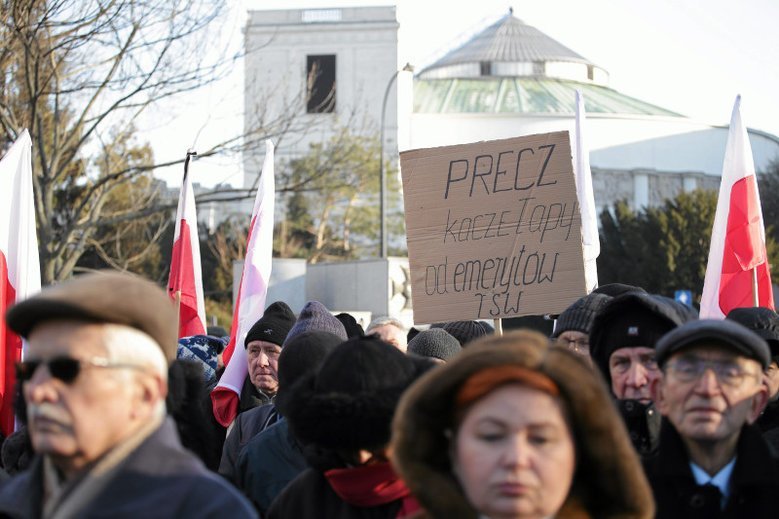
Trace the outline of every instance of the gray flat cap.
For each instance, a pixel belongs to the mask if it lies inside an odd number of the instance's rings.
[[[659,365],[663,366],[672,354],[686,347],[703,344],[707,344],[732,348],[744,356],[758,361],[764,369],[768,368],[770,361],[770,352],[766,341],[747,328],[731,320],[717,320],[703,319],[688,322],[670,331],[661,338],[656,345],[656,358]]]

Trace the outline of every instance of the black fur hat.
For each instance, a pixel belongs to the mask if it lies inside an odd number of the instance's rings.
[[[695,319],[695,312],[686,310],[682,311],[679,305],[670,303],[668,298],[642,292],[627,292],[610,300],[599,310],[594,319],[590,334],[590,354],[594,363],[601,371],[608,384],[612,385],[609,367],[609,357],[619,348],[640,346],[654,348],[658,340],[666,333],[684,323]]]
[[[339,345],[327,356],[317,372],[306,375],[293,385],[286,399],[285,412],[293,434],[304,444],[312,444],[320,448],[334,450],[374,450],[382,448],[389,442],[391,423],[395,408],[403,391],[424,371],[432,365],[427,359],[416,359],[406,355],[375,336],[364,336],[351,339]]]

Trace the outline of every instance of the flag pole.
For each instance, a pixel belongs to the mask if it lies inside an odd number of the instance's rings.
[[[758,275],[757,271],[757,267],[753,267],[752,272],[753,297],[753,303],[754,307],[760,306],[759,301]]]
[[[493,320],[494,323],[495,333],[498,337],[503,335],[502,318],[498,318]]]

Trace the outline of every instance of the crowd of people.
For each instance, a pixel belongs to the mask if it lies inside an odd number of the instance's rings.
[[[209,329],[206,335],[179,338],[175,305],[157,285],[129,274],[103,272],[77,276],[13,306],[5,317],[8,327],[28,341],[26,355],[16,367],[16,431],[3,441],[1,452],[0,517],[29,518],[231,517],[298,518],[773,518],[779,514],[779,315],[769,308],[737,308],[723,320],[700,319],[693,308],[633,286],[610,283],[581,298],[557,316],[552,337],[530,329],[497,334],[488,323],[474,320],[437,323],[418,331],[391,317],[379,317],[363,328],[351,314],[334,314],[318,301],[310,301],[297,313],[282,301],[272,302],[236,347],[245,347],[247,373],[234,422],[225,428],[214,417],[210,395],[225,369],[221,357],[228,340],[224,329]]]

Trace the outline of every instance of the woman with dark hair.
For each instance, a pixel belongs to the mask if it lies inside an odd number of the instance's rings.
[[[542,518],[554,517],[633,518],[652,518],[654,510],[651,492],[636,454],[604,384],[587,364],[566,348],[548,345],[548,339],[535,332],[522,331],[476,341],[449,363],[424,375],[404,394],[395,416],[390,453],[395,467],[426,513],[433,517]]]

